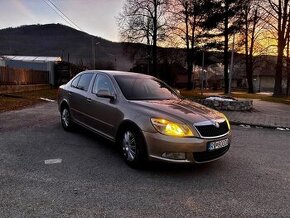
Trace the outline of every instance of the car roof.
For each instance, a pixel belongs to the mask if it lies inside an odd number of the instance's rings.
[[[152,78],[152,76],[144,74],[131,72],[123,71],[106,70],[85,70],[87,71],[83,71],[82,73],[86,73],[90,72],[97,73],[105,73],[109,75],[116,76],[116,75],[127,76],[131,76],[143,78]]]

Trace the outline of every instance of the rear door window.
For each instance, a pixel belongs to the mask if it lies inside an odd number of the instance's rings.
[[[81,75],[78,83],[77,88],[82,90],[87,91],[88,89],[93,76],[93,74],[91,73],[86,73]]]

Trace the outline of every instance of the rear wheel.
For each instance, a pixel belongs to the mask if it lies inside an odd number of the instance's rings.
[[[70,112],[68,107],[66,106],[62,108],[61,113],[61,119],[62,127],[65,129],[63,130],[69,131],[73,129],[73,123],[72,121]]]
[[[123,158],[128,165],[134,168],[137,168],[141,166],[146,160],[146,150],[144,140],[141,132],[133,128],[129,128],[124,131],[123,132],[121,138],[122,152]]]

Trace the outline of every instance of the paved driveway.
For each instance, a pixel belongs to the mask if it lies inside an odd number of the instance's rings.
[[[33,108],[15,112],[0,114],[0,205],[1,217],[172,217],[228,217],[232,216],[253,217],[289,217],[290,211],[290,133],[266,129],[245,129],[238,127],[233,127],[233,142],[229,153],[219,161],[199,166],[186,166],[162,164],[156,163],[142,170],[133,170],[124,164],[114,146],[108,142],[93,134],[81,129],[77,132],[71,133],[63,131],[59,122],[58,112],[54,103],[48,103]],[[60,158],[62,163],[46,165],[44,160]]]
[[[261,126],[276,128],[278,127],[289,128],[290,130],[290,105],[283,104],[279,103],[268,102],[259,100],[254,100],[254,103],[253,101],[255,111],[253,112],[248,112],[228,111],[224,111],[224,112],[232,122],[244,124],[254,125]]]
[[[282,104],[283,103],[278,103],[263,101],[255,99],[254,101],[254,105],[255,109],[264,114],[271,115],[277,115],[282,116],[286,118],[290,118],[290,105]]]

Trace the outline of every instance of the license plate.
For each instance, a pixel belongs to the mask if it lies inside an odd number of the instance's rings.
[[[225,147],[229,145],[229,139],[225,139],[223,140],[211,142],[208,144],[208,151],[211,151],[219,149]]]

